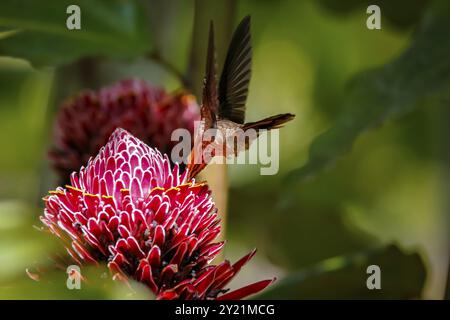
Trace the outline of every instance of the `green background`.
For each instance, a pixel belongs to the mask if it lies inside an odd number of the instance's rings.
[[[280,131],[280,173],[274,176],[260,176],[258,165],[230,166],[229,206],[225,256],[233,261],[256,246],[259,253],[233,282],[232,288],[275,275],[279,280],[259,297],[288,299],[333,298],[444,298],[448,272],[449,242],[448,196],[450,93],[450,5],[448,1],[355,1],[292,1],[251,0],[233,1],[157,1],[95,0],[73,1],[1,0],[0,8],[0,298],[64,299],[79,298],[152,298],[147,290],[135,283],[134,292],[102,278],[102,270],[86,269],[96,281],[76,292],[65,288],[65,271],[52,269],[50,257],[61,250],[56,239],[36,230],[43,207],[41,197],[55,187],[56,178],[50,169],[46,154],[51,145],[52,123],[61,101],[83,88],[101,88],[125,77],[136,76],[175,91],[181,82],[154,57],[156,53],[186,75],[192,90],[198,94],[204,69],[195,67],[196,63],[203,65],[208,21],[214,19],[217,31],[219,63],[223,58],[230,33],[241,17],[251,13],[254,54],[252,77],[247,108],[247,120],[252,121],[277,113],[287,112],[296,113],[296,119]],[[81,7],[81,30],[70,31],[65,27],[66,9],[70,3]],[[368,4],[378,4],[381,9],[382,30],[369,30],[366,26]],[[382,290],[368,290],[366,268],[373,263],[381,267]],[[34,282],[25,275],[25,268],[48,268],[40,282]]]

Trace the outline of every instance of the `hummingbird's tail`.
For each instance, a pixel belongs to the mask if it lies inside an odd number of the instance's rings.
[[[295,115],[288,113],[284,114],[281,114],[273,116],[254,122],[252,122],[244,124],[243,128],[242,128],[244,131],[251,128],[257,130],[264,129],[268,130],[280,128],[286,123],[294,119]]]

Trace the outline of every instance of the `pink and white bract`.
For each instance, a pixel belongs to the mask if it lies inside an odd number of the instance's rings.
[[[219,220],[207,184],[186,180],[187,172],[180,174],[177,164],[172,169],[168,158],[145,144],[122,129],[117,129],[111,136],[108,142],[94,159],[90,159],[86,167],[71,175],[71,186],[59,187],[44,199],[46,206],[42,221],[51,231],[63,240],[68,252],[78,264],[106,262],[116,279],[129,277],[146,284],[159,299],[240,299],[260,291],[274,280],[264,280],[228,293],[226,287],[242,266],[253,257],[255,250],[232,265],[227,260],[217,265],[208,264],[222,249],[224,242],[212,242],[220,232]]]

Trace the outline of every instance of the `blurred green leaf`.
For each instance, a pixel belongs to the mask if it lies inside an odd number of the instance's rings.
[[[360,74],[350,84],[346,101],[347,108],[338,118],[332,128],[317,137],[312,143],[309,150],[309,159],[305,165],[296,169],[286,178],[288,182],[302,181],[330,165],[338,158],[350,150],[355,140],[365,131],[380,125],[387,121],[404,115],[418,107],[431,103],[439,102],[450,96],[450,43],[447,38],[450,33],[450,1],[436,1],[424,17],[419,31],[416,35],[412,45],[398,58],[385,66]]]
[[[126,0],[64,0],[60,1],[46,0],[3,0],[0,4],[0,27],[7,27],[16,31],[0,40],[0,54],[28,59],[35,65],[55,65],[69,62],[86,55],[104,55],[122,58],[129,58],[138,56],[149,51],[151,37],[149,31],[147,18],[138,1]],[[81,10],[81,30],[69,30],[66,26],[66,19],[70,16],[66,12],[67,6],[77,4]]]
[[[4,156],[0,158],[0,194],[2,199],[14,198],[31,200],[35,201],[41,198],[42,194],[39,190],[38,171],[41,167],[46,154],[43,149],[45,145],[45,132],[51,128],[46,122],[48,114],[47,108],[53,79],[53,72],[48,69],[38,71],[30,66],[26,60],[0,57],[0,127],[2,131],[0,138],[0,147]]]
[[[407,299],[420,298],[426,278],[426,271],[424,262],[418,253],[408,253],[403,251],[395,245],[391,245],[385,248],[366,253],[357,254],[349,257],[337,257],[322,262],[308,269],[305,269],[282,280],[272,288],[257,296],[258,299],[385,299]],[[368,276],[366,268],[371,265],[376,265],[380,267],[381,273],[381,290],[369,290],[366,284]]]
[[[20,276],[14,278],[0,286],[0,299],[34,299],[45,300],[50,299],[54,300],[79,299],[131,299],[135,300],[142,299],[153,299],[154,297],[150,290],[142,284],[141,284],[130,279],[129,284],[119,281],[112,280],[111,275],[106,266],[102,265],[98,267],[92,266],[84,266],[80,268],[81,275],[85,280],[81,282],[80,289],[68,289],[66,284],[68,276],[65,269],[59,269],[47,270],[41,274],[38,281],[33,280],[27,276],[24,271]]]
[[[4,286],[4,283],[11,279],[21,275],[25,275],[26,268],[48,263],[52,255],[65,252],[60,242],[47,232],[38,231],[34,226],[43,226],[36,217],[40,209],[29,205],[24,202],[15,200],[2,200],[0,203],[0,266],[0,287]]]
[[[342,213],[341,206],[341,200],[345,194],[334,193],[325,199],[321,194],[323,186],[310,185],[308,189],[297,193],[288,210],[279,211],[276,204],[280,194],[280,187],[266,182],[265,184],[257,183],[247,184],[239,188],[235,187],[230,190],[230,209],[228,233],[244,243],[250,243],[267,254],[272,263],[293,270],[310,265],[331,257],[343,255],[372,248],[377,245],[377,240],[350,223]],[[328,181],[328,188],[333,190],[334,184]],[[250,225],[251,232],[247,231]],[[341,189],[345,188],[341,185]]]

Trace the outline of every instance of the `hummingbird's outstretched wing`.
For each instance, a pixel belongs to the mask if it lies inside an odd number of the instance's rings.
[[[205,130],[216,126],[216,122],[217,118],[219,101],[218,100],[217,86],[216,73],[216,59],[215,55],[214,32],[213,22],[211,20],[210,24],[209,35],[205,73],[203,92],[202,99],[201,113],[201,117],[205,122]]]
[[[204,121],[204,126],[203,130],[211,129],[216,127],[219,101],[218,100],[216,72],[216,59],[215,55],[214,32],[213,23],[211,20],[210,24],[206,66],[202,98],[202,103],[200,111],[201,115],[201,120]],[[200,135],[199,137],[194,137],[193,146],[189,158],[187,166],[188,174],[188,180],[190,180],[206,167],[207,163],[204,162],[202,158],[202,151],[203,143]]]
[[[250,17],[248,14],[239,24],[234,33],[228,49],[227,55],[222,72],[219,85],[219,118],[226,119],[243,125],[245,118],[245,106],[251,74],[251,66],[252,54],[250,28]]]

